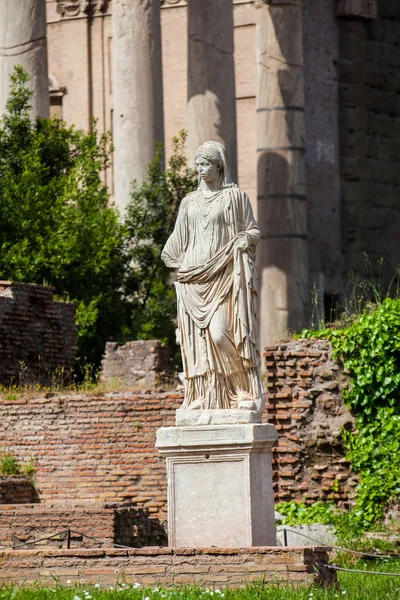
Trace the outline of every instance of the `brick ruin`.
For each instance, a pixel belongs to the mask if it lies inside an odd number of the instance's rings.
[[[175,411],[183,401],[183,391],[149,391],[78,394],[49,394],[39,397],[24,397],[0,400],[0,421],[3,425],[0,437],[0,446],[21,461],[34,459],[36,463],[35,484],[35,501],[16,492],[15,498],[0,493],[0,532],[12,516],[13,528],[12,537],[3,534],[3,543],[33,539],[38,532],[42,535],[64,530],[67,524],[73,529],[104,539],[127,540],[131,530],[130,545],[166,544],[166,475],[165,462],[154,447],[156,430],[160,427],[174,425]],[[278,427],[279,439],[273,451],[274,489],[276,502],[293,500],[310,502],[335,500],[339,505],[348,505],[357,480],[346,459],[339,433],[341,427],[352,427],[353,419],[343,403],[342,392],[348,383],[341,366],[333,360],[331,344],[325,340],[294,340],[269,349],[265,352],[268,399],[264,418]],[[73,544],[82,545],[84,541],[76,538]],[[57,543],[65,545],[65,535]],[[118,523],[125,523],[125,534]]]
[[[138,506],[146,508],[153,517],[163,519],[166,514],[166,477],[164,461],[154,447],[156,430],[160,427],[174,425],[175,410],[182,402],[183,397],[181,392],[152,392],[147,393],[133,392],[117,392],[93,394],[49,394],[39,397],[21,397],[16,400],[3,399],[0,403],[0,421],[5,426],[1,434],[0,446],[11,452],[21,461],[34,459],[36,466],[35,480],[37,492],[41,503],[90,502],[135,502]]]
[[[148,510],[139,508],[131,502],[119,503],[103,503],[95,502],[77,503],[65,501],[64,503],[26,504],[11,504],[0,507],[0,547],[22,544],[37,539],[41,539],[51,536],[43,545],[59,548],[64,548],[68,545],[72,548],[87,548],[98,547],[100,542],[111,543],[134,547],[143,547],[153,545],[165,546],[167,542],[165,528],[155,519],[150,519]],[[69,542],[67,542],[67,529],[70,529]],[[32,548],[28,545],[26,549]]]
[[[110,584],[114,585],[123,578],[124,582],[130,584],[138,582],[145,586],[199,585],[212,587],[233,586],[243,586],[251,582],[261,581],[288,582],[297,585],[307,584],[312,581],[316,584],[336,584],[336,574],[325,567],[329,560],[326,547],[307,548],[271,547],[238,549],[232,548],[204,548],[194,549],[153,547],[138,549],[113,549],[109,548],[83,549],[73,549],[61,552],[56,549],[0,551],[0,584],[16,581],[31,584],[39,580],[43,585],[55,587],[56,581],[64,585],[69,581],[73,583],[77,582]]]
[[[274,449],[274,488],[276,501],[304,501],[309,504],[319,501],[333,501],[339,505],[348,505],[358,481],[345,457],[345,449],[340,438],[340,428],[352,428],[354,419],[344,404],[342,392],[349,384],[348,378],[344,375],[342,366],[332,358],[333,349],[329,341],[312,339],[291,341],[266,349],[264,354],[266,363],[266,386],[268,394],[265,419],[274,424],[280,436]]]
[[[39,501],[34,483],[24,475],[0,475],[0,505],[17,504],[30,504]]]
[[[75,323],[75,304],[53,300],[54,288],[41,285],[4,281],[0,281],[0,383],[6,385],[16,384],[27,385],[49,385],[68,382],[75,364],[77,347],[77,329]]]

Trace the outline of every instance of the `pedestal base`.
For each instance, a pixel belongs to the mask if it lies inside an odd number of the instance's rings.
[[[276,545],[272,481],[271,448],[277,437],[276,429],[271,424],[237,424],[226,425],[162,428],[158,430],[156,448],[167,458],[168,486],[168,517],[169,545],[176,547],[223,547],[227,548]]]
[[[176,426],[185,426],[189,427],[194,426],[219,425],[246,424],[260,423],[262,417],[254,410],[234,410],[230,409],[190,410],[181,408],[176,411]]]

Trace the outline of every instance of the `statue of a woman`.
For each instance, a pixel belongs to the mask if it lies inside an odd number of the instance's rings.
[[[260,236],[248,196],[231,182],[224,147],[221,143],[210,141],[201,145],[196,152],[195,161],[199,176],[199,187],[182,200],[175,227],[162,252],[162,258],[167,266],[178,269],[176,285],[178,312],[178,340],[181,346],[184,372],[185,398],[182,409],[247,409],[262,412],[264,405],[264,393],[259,371],[259,355],[257,338],[255,274],[253,266],[256,245]]]

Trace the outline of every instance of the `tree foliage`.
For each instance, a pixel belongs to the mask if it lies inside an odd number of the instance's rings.
[[[0,123],[0,278],[18,281],[43,283],[55,286],[57,295],[77,302],[80,354],[92,361],[99,360],[105,341],[118,332],[121,316],[119,312],[125,305],[120,288],[124,272],[124,230],[119,221],[117,212],[108,206],[109,195],[101,177],[102,171],[107,168],[110,145],[109,135],[99,136],[95,128],[89,133],[67,127],[57,119],[37,119],[32,123],[30,116],[30,92],[27,86],[28,75],[18,66],[12,76],[12,88],[5,113]]]
[[[186,136],[183,132],[173,140],[172,154],[167,169],[163,169],[163,148],[159,146],[154,160],[149,167],[147,180],[141,185],[133,184],[132,198],[123,223],[116,209],[110,207],[108,190],[101,177],[108,166],[111,147],[109,134],[99,136],[95,126],[88,133],[65,125],[57,119],[30,119],[30,92],[27,84],[30,77],[18,66],[12,76],[12,87],[6,110],[0,122],[0,279],[53,285],[59,297],[76,302],[80,362],[99,365],[106,341],[112,339],[116,341],[158,338],[173,346],[175,335],[175,298],[170,272],[160,260],[161,249],[172,231],[181,199],[195,187],[194,172],[188,168],[184,150]]]

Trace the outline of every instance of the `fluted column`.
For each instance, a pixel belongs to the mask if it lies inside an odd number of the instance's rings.
[[[10,89],[10,77],[16,64],[20,65],[27,71],[31,78],[30,84],[33,94],[31,101],[33,116],[49,117],[49,96],[46,33],[46,7],[45,0],[0,0],[0,116],[4,112]]]
[[[304,102],[302,12],[301,0],[258,0],[256,13],[257,19],[257,129],[258,177],[258,220],[261,230],[261,239],[257,251],[258,269],[260,281],[260,326],[261,348],[287,336],[289,331],[297,331],[306,325],[308,306],[307,219],[306,210]]]
[[[114,155],[114,198],[116,206],[123,212],[130,198],[130,188],[132,180],[136,179],[140,185],[146,177],[148,164],[153,160],[156,141],[163,142],[164,136],[160,14],[160,0],[113,0],[112,6],[113,56],[113,129]]]
[[[236,107],[233,32],[233,0],[189,0],[188,5],[188,147],[191,157],[201,143],[207,140],[223,142],[227,150],[233,180],[237,181],[236,114]]]

